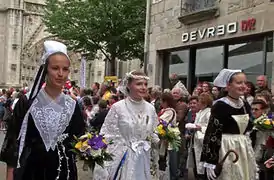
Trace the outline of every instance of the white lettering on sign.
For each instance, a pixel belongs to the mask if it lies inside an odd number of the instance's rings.
[[[207,30],[207,37],[210,38],[211,36],[214,37],[215,28],[213,27],[209,27]]]
[[[216,37],[218,36],[222,36],[226,34],[232,34],[237,33],[238,29],[238,22],[233,22],[226,25],[219,25],[215,27],[210,27],[202,29],[198,29],[198,30],[187,33],[183,33],[182,36],[182,42],[195,41],[199,39],[210,38]]]
[[[227,32],[230,34],[236,33],[238,28],[237,26],[237,22],[232,22],[234,23],[229,23],[227,26]]]
[[[225,35],[225,25],[219,25],[217,28],[217,36],[220,36]]]
[[[197,31],[194,31],[190,33],[190,40],[193,41],[197,40]]]
[[[182,36],[182,42],[187,42],[189,39],[189,34],[187,33],[183,33]]]
[[[204,38],[206,33],[206,29],[202,29],[204,30],[198,30],[200,39],[203,39]]]

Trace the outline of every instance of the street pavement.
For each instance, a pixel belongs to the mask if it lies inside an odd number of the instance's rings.
[[[83,166],[81,162],[79,162],[77,163],[78,169],[78,180],[91,180],[91,175],[90,171],[85,171],[81,170],[84,168],[82,168]],[[4,163],[0,162],[0,180],[6,180],[5,173],[6,175],[6,168]],[[2,145],[5,135],[5,132],[1,131],[0,132],[0,147],[1,149]],[[194,180],[193,176],[192,178],[188,178],[188,180]]]
[[[5,173],[6,175],[6,168],[4,163],[0,162],[0,180],[6,180]],[[0,147],[1,149],[2,145],[5,135],[3,131],[0,131]]]
[[[82,170],[82,166],[81,162],[79,162],[77,163],[78,169],[78,175],[79,179],[77,180],[91,180],[91,175],[89,171],[84,171]],[[6,172],[6,167],[4,163],[0,162],[0,180],[6,180],[6,176],[5,178]],[[5,132],[4,131],[0,131],[0,147],[1,149],[2,145],[5,135]]]

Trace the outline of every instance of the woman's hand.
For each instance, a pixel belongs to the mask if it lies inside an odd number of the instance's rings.
[[[196,125],[196,129],[194,130],[199,131],[203,130],[201,129],[203,128],[199,125]]]
[[[215,173],[213,168],[206,168],[207,179],[208,178],[210,180],[216,180],[217,178],[216,174]]]
[[[201,126],[193,123],[187,123],[185,126],[186,129],[191,130],[200,131],[201,130]]]
[[[6,179],[7,180],[13,180],[14,179],[13,176],[13,172],[14,168],[7,166]]]
[[[266,163],[264,163],[267,168],[270,168],[274,166],[274,158],[272,157],[266,161],[264,162]]]

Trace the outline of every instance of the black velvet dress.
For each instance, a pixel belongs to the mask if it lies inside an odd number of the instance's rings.
[[[211,115],[204,138],[203,147],[201,155],[201,161],[213,165],[217,165],[227,152],[229,150],[235,150],[239,156],[239,160],[235,164],[232,162],[235,158],[233,154],[229,155],[223,166],[222,172],[218,179],[219,180],[255,180],[256,168],[256,163],[250,137],[248,136],[248,132],[250,132],[253,126],[251,121],[249,121],[249,116],[247,116],[247,119],[243,118],[243,115],[250,115],[251,110],[249,104],[246,102],[244,102],[244,106],[237,108],[233,107],[225,102],[228,102],[227,98],[222,98],[215,103],[211,110]]]
[[[75,162],[75,156],[70,150],[72,149],[71,144],[72,138],[73,140],[73,135],[78,136],[84,134],[85,128],[85,124],[81,112],[77,103],[74,110],[72,109],[74,112],[68,126],[63,134],[67,134],[68,136],[62,143],[58,143],[57,147],[53,150],[46,151],[46,149],[39,132],[36,127],[32,118],[31,113],[29,116],[27,132],[25,140],[25,144],[20,160],[21,168],[17,168],[18,151],[19,141],[17,140],[18,136],[21,126],[22,122],[27,111],[28,101],[26,96],[18,101],[15,107],[13,115],[13,119],[8,123],[8,129],[2,148],[0,156],[0,160],[7,163],[8,166],[15,168],[14,173],[14,180],[57,180],[55,179],[64,180],[77,180],[77,170]]]

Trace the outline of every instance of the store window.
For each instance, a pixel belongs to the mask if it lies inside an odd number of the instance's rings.
[[[263,39],[259,39],[261,40],[252,41],[238,44],[230,45],[229,44],[228,61],[228,68],[233,69],[240,69],[244,71],[247,76],[248,81],[250,81],[254,83],[256,83],[256,77],[263,74]]]
[[[180,51],[176,51],[171,53],[169,67],[169,72],[170,74],[174,73],[178,75],[181,81],[185,84],[186,84],[188,70],[189,54],[189,50],[184,50]]]
[[[218,74],[222,68],[223,66],[223,46],[216,46],[218,47],[214,47],[199,49],[197,49],[196,54],[196,67],[195,69],[196,83],[205,81],[209,82],[213,82],[214,79]]]

